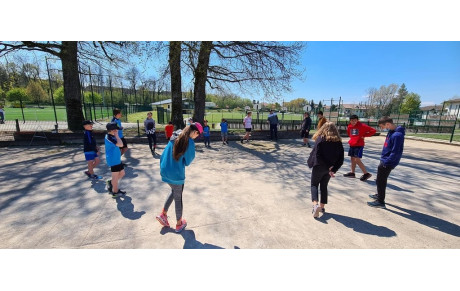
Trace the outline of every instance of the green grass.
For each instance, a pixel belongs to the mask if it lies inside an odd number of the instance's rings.
[[[37,108],[24,108],[24,114],[25,120],[31,120],[36,121],[34,120],[47,121],[54,121],[55,117],[53,107],[44,107],[43,109]],[[5,119],[10,120],[16,120],[14,119],[22,120],[23,118],[21,108],[4,108],[5,112]],[[66,111],[65,107],[58,106],[60,107],[56,107],[56,113],[58,121],[67,121]]]
[[[407,133],[407,135],[412,136],[427,138],[437,139],[450,141],[451,135],[452,134],[443,133],[439,134],[433,133],[416,133],[418,134],[412,133]],[[460,131],[458,130],[457,129],[453,137],[453,141],[456,141],[460,142]]]

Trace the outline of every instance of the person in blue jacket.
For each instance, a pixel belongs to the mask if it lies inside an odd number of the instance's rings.
[[[377,194],[369,195],[369,197],[376,200],[367,203],[370,207],[385,208],[385,193],[387,184],[387,180],[391,171],[398,165],[402,156],[404,146],[405,128],[394,124],[392,118],[384,116],[377,122],[381,129],[386,129],[388,131],[382,151],[377,173],[376,183],[377,187]]]
[[[84,172],[89,178],[96,179],[102,179],[102,177],[98,175],[95,175],[94,170],[100,163],[100,159],[98,155],[99,149],[96,143],[96,140],[92,132],[93,126],[93,122],[88,120],[83,121],[83,126],[85,130],[84,135],[84,152],[87,163],[88,170]]]
[[[169,223],[167,219],[167,212],[174,199],[175,205],[175,211],[177,222],[175,229],[176,232],[181,232],[187,225],[186,221],[182,216],[183,211],[182,196],[185,180],[185,167],[191,164],[195,157],[195,144],[194,139],[204,132],[201,124],[196,122],[186,126],[183,130],[179,130],[174,133],[163,152],[160,159],[160,174],[164,182],[168,183],[172,190],[166,200],[161,213],[155,218],[165,227],[170,227]]]

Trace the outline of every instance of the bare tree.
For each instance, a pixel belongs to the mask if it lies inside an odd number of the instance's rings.
[[[80,130],[83,119],[81,89],[79,74],[79,61],[83,64],[94,63],[103,66],[104,60],[113,63],[124,60],[120,57],[117,57],[123,47],[125,46],[123,42],[104,42],[100,41],[88,42],[66,41],[59,42],[49,41],[44,42],[28,41],[10,42],[0,41],[0,56],[16,51],[39,51],[56,57],[61,61],[64,84],[64,89],[68,126],[70,130]]]
[[[268,100],[272,99],[276,100],[285,92],[291,91],[291,83],[294,78],[301,79],[303,71],[296,69],[300,63],[300,54],[306,44],[299,42],[288,43],[276,42],[266,42],[236,41],[224,42],[218,41],[212,42],[187,42],[188,53],[186,62],[194,75],[195,119],[201,122],[204,118],[204,104],[206,83],[213,89],[221,90],[236,89],[243,92],[256,93],[262,93]]]
[[[390,114],[392,101],[396,96],[399,85],[395,84],[391,84],[387,86],[383,85],[378,89],[372,87],[367,90],[368,96],[365,105],[368,116],[372,116],[377,117]]]

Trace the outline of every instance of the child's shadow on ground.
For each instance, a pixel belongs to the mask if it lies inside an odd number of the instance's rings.
[[[91,187],[98,193],[106,193],[107,191],[105,187],[106,187],[106,185],[105,181],[101,180],[91,180]]]
[[[183,248],[186,249],[224,249],[224,248],[214,245],[206,243],[202,243],[196,240],[195,234],[193,230],[183,230],[180,234],[184,239],[184,244]],[[163,227],[160,233],[163,235],[167,233],[175,233],[174,229],[169,227]]]
[[[364,220],[350,217],[337,214],[329,213],[326,212],[319,218],[317,220],[323,223],[327,224],[327,220],[332,218],[338,222],[349,228],[352,228],[354,231],[365,234],[374,235],[381,237],[391,237],[396,236],[396,233],[392,230],[386,227],[382,226],[375,225]]]
[[[134,168],[130,167],[125,167],[125,177],[128,178],[134,178],[138,176],[139,175],[134,173]]]
[[[144,211],[134,211],[134,206],[132,203],[132,198],[126,195],[122,195],[124,196],[118,197],[116,199],[117,205],[117,209],[120,211],[123,216],[124,217],[132,220],[136,220],[142,217],[146,212]]]

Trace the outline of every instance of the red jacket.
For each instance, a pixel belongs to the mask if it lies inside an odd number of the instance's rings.
[[[350,146],[356,147],[365,145],[364,138],[372,136],[376,133],[376,129],[373,128],[369,126],[358,121],[354,127],[350,123],[347,128],[347,132],[350,139],[348,142]]]

